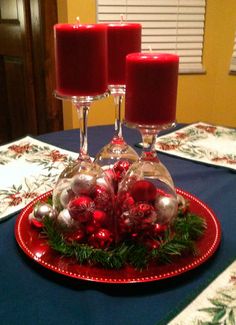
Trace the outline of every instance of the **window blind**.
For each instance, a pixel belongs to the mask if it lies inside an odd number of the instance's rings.
[[[233,51],[230,67],[230,72],[236,73],[236,35],[235,33],[234,44]]]
[[[175,53],[180,56],[180,72],[185,73],[196,73],[203,72],[203,66],[202,61],[204,34],[205,8],[205,0],[97,0],[97,22],[116,22],[120,21],[121,14],[127,22],[137,22],[142,24],[142,51],[149,51],[151,48],[153,52],[162,52]]]

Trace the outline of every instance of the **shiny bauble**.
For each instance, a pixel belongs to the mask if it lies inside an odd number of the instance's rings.
[[[112,185],[108,177],[101,167],[94,163],[86,161],[79,161],[76,163],[70,164],[61,174],[53,191],[53,206],[57,209],[58,213],[57,223],[60,225],[60,229],[64,227],[68,231],[73,230],[82,231],[85,235],[84,242],[88,243],[88,237],[102,228],[113,232],[114,220],[114,193]]]
[[[132,185],[130,189],[130,193],[133,198],[137,203],[139,201],[150,202],[156,199],[156,189],[155,185],[151,182],[147,180],[138,180]]]
[[[178,206],[176,193],[170,176],[166,170],[162,165],[156,163],[156,160],[152,161],[148,161],[136,162],[129,168],[119,186],[117,197],[116,209],[117,231],[118,240],[133,239],[145,240],[150,239],[159,235],[162,232],[156,228],[160,227],[169,226],[177,215]],[[156,169],[156,165],[159,167]]]
[[[45,203],[41,203],[37,205],[36,205],[33,211],[29,216],[29,220],[31,224],[37,228],[42,228],[43,226],[43,221],[46,216],[50,218],[55,219],[57,215],[57,211],[49,204]]]
[[[79,243],[83,243],[85,240],[86,236],[85,232],[81,229],[78,229],[73,232],[71,232],[66,236],[66,240],[70,243],[74,242]]]
[[[178,210],[183,214],[184,214],[188,211],[189,207],[189,203],[182,195],[178,194],[177,194]]]
[[[122,180],[129,168],[131,164],[128,160],[127,160],[122,159],[118,161],[114,164],[113,169],[114,172],[119,183]]]
[[[173,196],[169,195],[159,195],[156,197],[155,204],[154,204],[158,217],[158,223],[163,224],[169,224],[173,221],[177,214],[178,209],[178,205],[177,198]]]
[[[90,221],[92,217],[93,213],[95,209],[95,205],[93,200],[88,196],[82,195],[84,196],[81,196],[77,197],[69,202],[68,207],[68,211],[71,217],[75,220],[80,223],[84,223]]]
[[[91,235],[88,240],[89,244],[95,248],[99,248],[104,249],[109,248],[113,241],[113,237],[111,232],[109,230],[101,228],[96,232]]]
[[[91,196],[95,204],[97,210],[98,209],[107,212],[112,213],[113,209],[113,203],[114,203],[109,190],[106,185],[96,185],[93,189],[91,193]]]
[[[88,170],[88,173],[81,173],[77,174],[72,178],[71,183],[71,188],[75,195],[89,195],[93,188],[96,184],[96,179],[95,175],[91,174],[90,175]]]
[[[71,216],[68,210],[66,209],[64,209],[60,211],[56,219],[56,224],[60,229],[68,231],[69,230],[76,228],[76,226],[77,226],[75,221]]]

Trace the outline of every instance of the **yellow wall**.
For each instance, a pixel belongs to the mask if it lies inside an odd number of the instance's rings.
[[[207,0],[205,31],[205,37],[203,63],[206,73],[198,75],[180,75],[179,80],[177,110],[177,121],[191,123],[199,120],[211,123],[236,127],[236,75],[229,75],[229,66],[233,48],[234,34],[236,30],[236,0]],[[65,22],[67,16],[67,22],[74,22],[77,15],[82,23],[92,23],[96,21],[96,0],[58,0],[59,21]],[[111,99],[106,99],[93,104],[89,114],[89,125],[93,125],[112,124],[114,120],[114,113],[113,104]],[[64,106],[64,128],[67,129],[78,127],[78,122],[75,110],[71,108],[71,104],[67,103]]]

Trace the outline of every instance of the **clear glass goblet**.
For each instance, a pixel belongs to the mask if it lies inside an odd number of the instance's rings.
[[[177,197],[172,177],[167,169],[158,158],[155,145],[159,131],[171,127],[174,123],[158,125],[143,125],[127,123],[128,126],[139,129],[142,137],[143,147],[141,155],[138,161],[134,162],[119,185],[116,208],[117,234],[117,240],[136,240],[145,243],[158,239],[160,235],[173,221],[177,214],[178,206]],[[151,146],[148,145],[151,138]]]
[[[80,123],[80,148],[77,160],[69,164],[62,172],[59,177],[56,185],[53,191],[53,207],[57,212],[57,216],[55,220],[56,225],[65,235],[68,240],[89,244],[95,247],[103,248],[109,245],[113,242],[114,232],[114,220],[113,216],[114,208],[114,191],[111,183],[107,176],[99,165],[93,162],[88,153],[88,146],[87,123],[89,109],[92,102],[106,96],[106,94],[96,96],[64,97],[56,95],[57,98],[71,100],[75,106],[77,110]]]

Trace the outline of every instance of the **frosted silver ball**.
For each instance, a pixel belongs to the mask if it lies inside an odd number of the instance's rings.
[[[68,210],[67,209],[63,209],[58,215],[57,218],[57,222],[59,226],[67,228],[70,228],[75,226],[75,222],[74,221],[70,215]]]
[[[89,195],[89,194],[94,186],[96,185],[96,178],[92,175],[81,173],[82,174],[78,174],[73,177],[71,183],[71,188],[73,192],[77,195],[82,194]]]
[[[158,223],[165,224],[171,223],[176,216],[177,214],[178,209],[178,205],[177,198],[173,196],[157,196],[155,203],[155,208],[158,216],[157,219]]]
[[[71,200],[75,197],[75,193],[69,188],[68,188],[66,189],[65,189],[61,192],[60,197],[60,202],[63,208],[66,208],[68,204],[70,201]]]

